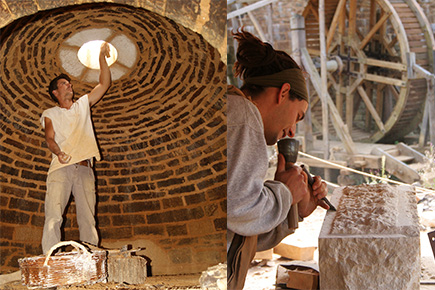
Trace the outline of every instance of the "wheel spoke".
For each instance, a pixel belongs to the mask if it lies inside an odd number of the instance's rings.
[[[382,26],[387,20],[391,14],[392,13],[385,13],[383,16],[370,31],[362,41],[359,47],[359,49],[363,50],[364,48],[368,43],[374,35]]]
[[[329,25],[329,30],[326,39],[326,51],[328,51],[333,39],[334,33],[337,26],[340,15],[343,13],[343,7],[345,7],[346,0],[340,0],[337,7],[335,12],[330,26]]]
[[[405,82],[401,79],[391,78],[383,76],[367,73],[366,74],[362,74],[362,78],[363,78],[366,80],[380,83],[392,85],[401,87],[405,87],[406,86],[406,82]]]
[[[383,123],[381,119],[368,96],[364,89],[363,90],[362,86],[358,86],[357,90],[359,94],[364,102],[367,108],[375,121],[381,132],[385,133],[385,128]]]

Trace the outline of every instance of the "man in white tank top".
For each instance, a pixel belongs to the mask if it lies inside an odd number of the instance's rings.
[[[89,93],[74,101],[74,94],[69,76],[62,74],[51,81],[49,88],[50,96],[57,102],[58,106],[45,110],[42,115],[40,121],[45,132],[46,143],[52,154],[52,161],[49,168],[47,180],[47,188],[45,202],[45,220],[42,241],[42,247],[44,254],[54,245],[61,240],[60,228],[63,220],[62,216],[72,191],[75,198],[77,221],[79,226],[80,240],[94,245],[98,245],[98,236],[95,225],[95,219],[94,215],[96,202],[95,181],[92,167],[94,158],[100,161],[100,155],[92,125],[90,107],[99,101],[111,85],[111,73],[105,57],[109,57],[109,47],[108,43],[103,43],[100,49],[99,61],[100,65],[100,75],[98,85]]]

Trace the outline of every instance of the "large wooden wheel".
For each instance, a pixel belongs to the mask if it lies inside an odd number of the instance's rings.
[[[433,73],[433,58],[434,40],[427,20],[418,4],[413,0],[325,0],[325,28],[327,57],[338,65],[338,69],[328,73],[328,91],[341,117],[347,125],[353,139],[377,142],[392,142],[398,140],[416,128],[421,121],[427,93],[427,80],[413,77],[411,61],[415,55],[415,63]],[[314,63],[320,63],[318,0],[310,0],[304,12],[307,49]],[[321,127],[321,103],[314,89],[311,104],[313,123],[315,127]]]

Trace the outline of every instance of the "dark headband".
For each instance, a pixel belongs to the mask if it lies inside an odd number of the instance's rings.
[[[305,79],[304,75],[301,69],[294,68],[281,71],[277,73],[270,75],[251,77],[244,79],[244,84],[261,86],[268,87],[276,87],[280,88],[285,83],[289,83],[293,92],[308,102],[308,94],[306,86]]]

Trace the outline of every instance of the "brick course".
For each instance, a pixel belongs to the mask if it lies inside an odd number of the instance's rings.
[[[0,49],[2,60],[0,64],[0,168],[2,173],[0,177],[0,258],[2,274],[17,270],[17,258],[41,254],[40,241],[44,219],[45,180],[51,159],[39,121],[42,111],[55,105],[47,93],[49,80],[64,70],[58,56],[65,40],[84,29],[93,28],[109,28],[117,34],[127,35],[137,47],[138,55],[135,65],[122,77],[114,82],[105,97],[92,108],[92,116],[103,159],[94,166],[97,183],[97,225],[102,245],[108,247],[120,243],[131,244],[137,241],[147,241],[162,250],[142,252],[152,260],[153,274],[166,274],[199,272],[226,259],[225,242],[226,189],[225,87],[226,67],[218,50],[225,51],[225,1],[212,1],[207,11],[206,1],[115,1],[138,6],[107,4],[90,4],[62,7],[75,4],[74,0],[56,1],[33,1],[2,1],[0,8],[0,23],[2,38]],[[75,204],[73,198],[66,212],[64,239],[79,240],[79,235],[75,212]],[[92,89],[94,85],[73,77],[75,96],[79,97]],[[32,233],[33,239],[22,239],[26,233]],[[163,260],[173,264],[161,264]]]

